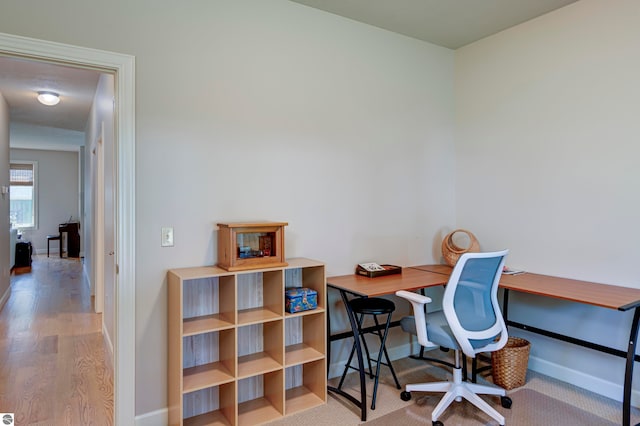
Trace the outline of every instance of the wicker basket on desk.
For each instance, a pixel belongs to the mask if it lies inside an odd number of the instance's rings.
[[[492,353],[492,369],[493,383],[507,390],[525,385],[528,365],[528,361],[531,343],[527,340],[517,337],[509,337],[506,345],[501,349]]]
[[[456,229],[448,234],[443,240],[442,245],[442,254],[445,261],[448,265],[453,267],[457,262],[459,257],[463,254],[469,252],[479,252],[480,248],[479,243],[474,234],[467,230],[463,229]],[[466,233],[470,241],[469,246],[465,248],[457,246],[453,240],[453,236],[457,233]]]

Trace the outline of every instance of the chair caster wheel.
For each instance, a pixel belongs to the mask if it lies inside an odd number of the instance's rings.
[[[406,401],[412,400],[411,399],[411,393],[406,391],[402,391],[400,395],[401,400]]]
[[[510,409],[512,405],[512,400],[510,397],[506,396],[502,396],[501,399],[501,404],[503,408]]]
[[[432,426],[444,426],[442,422],[440,421],[432,421]]]

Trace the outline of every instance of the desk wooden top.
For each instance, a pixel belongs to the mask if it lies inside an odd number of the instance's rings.
[[[442,285],[446,284],[448,280],[448,275],[421,270],[413,268],[403,268],[402,273],[393,275],[371,278],[354,274],[331,277],[327,277],[327,285],[359,296],[373,297],[394,294],[399,290],[403,290],[412,291],[427,287]]]
[[[551,276],[532,273],[513,275],[501,275],[500,287],[507,289],[586,304],[619,310],[627,310],[632,309],[640,305],[640,289],[631,288]],[[452,268],[446,265],[421,265],[412,268],[424,271],[449,275]]]

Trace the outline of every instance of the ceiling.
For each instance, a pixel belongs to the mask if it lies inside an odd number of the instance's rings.
[[[578,0],[290,0],[295,2],[394,32],[452,49],[458,48],[572,3]]]
[[[14,123],[52,127],[69,130],[84,131],[93,101],[100,73],[96,71],[22,59],[0,56],[0,91],[9,105],[10,121]],[[55,106],[46,106],[39,103],[36,98],[38,91],[52,91],[60,94],[60,103]]]
[[[569,4],[577,0],[290,0],[298,3],[448,48],[455,49]],[[79,131],[84,131],[92,103],[100,73],[95,71],[35,61],[0,56],[0,90],[9,105],[11,122]],[[49,107],[39,104],[36,99],[37,92],[44,90],[54,91],[61,95],[61,101],[57,106]]]

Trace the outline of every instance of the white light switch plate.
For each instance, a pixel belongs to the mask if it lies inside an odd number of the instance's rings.
[[[161,230],[161,246],[164,247],[170,247],[174,246],[173,227],[162,227]]]

